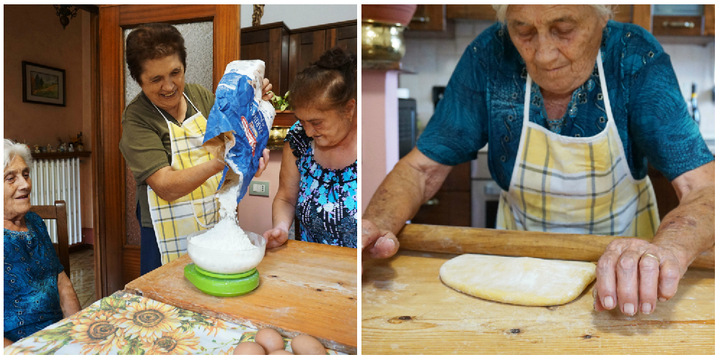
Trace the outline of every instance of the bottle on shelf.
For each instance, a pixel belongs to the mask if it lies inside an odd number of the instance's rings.
[[[691,105],[692,111],[692,117],[695,122],[699,127],[700,124],[700,114],[697,101],[697,87],[696,83],[692,83]]]

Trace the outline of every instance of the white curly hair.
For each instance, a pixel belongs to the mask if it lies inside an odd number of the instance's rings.
[[[592,6],[598,16],[603,17],[608,15],[611,20],[613,16],[613,5],[592,4]],[[507,19],[507,12],[509,4],[503,5],[491,5],[496,12],[497,17],[498,21],[505,23]]]
[[[4,170],[7,169],[8,165],[14,160],[16,156],[21,156],[29,168],[32,164],[32,157],[29,149],[27,145],[15,142],[6,138],[4,141]]]

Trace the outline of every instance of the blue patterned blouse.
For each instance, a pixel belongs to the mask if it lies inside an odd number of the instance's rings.
[[[651,34],[637,25],[616,22],[611,20],[604,29],[601,50],[604,71],[613,114],[632,174],[636,180],[646,177],[648,162],[670,180],[715,159],[703,140],[698,127],[690,117],[687,105],[680,90],[669,56]],[[418,149],[429,158],[446,165],[455,165],[475,159],[478,151],[488,143],[489,167],[494,180],[504,189],[508,190],[522,130],[526,76],[527,72],[523,60],[508,36],[506,25],[496,23],[478,36],[466,49],[458,63],[434,114],[418,141]],[[607,121],[597,67],[590,78],[574,92],[563,119],[548,119],[539,87],[534,83],[531,90],[530,121],[566,136],[590,137],[604,130]]]
[[[4,337],[14,341],[28,336],[54,323],[63,319],[57,283],[58,276],[64,269],[57,256],[53,245],[50,239],[45,225],[39,215],[29,211],[24,217],[29,231],[15,231],[4,229]]]
[[[351,165],[343,169],[336,170],[324,168],[315,161],[311,144],[313,140],[306,135],[302,126],[298,120],[292,127],[286,136],[285,141],[289,143],[295,157],[300,176],[299,192],[296,207],[296,216],[299,220],[301,229],[300,240],[310,242],[357,248],[357,161]]]

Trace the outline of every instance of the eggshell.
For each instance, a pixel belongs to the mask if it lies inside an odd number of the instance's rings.
[[[319,341],[312,337],[307,335],[298,335],[292,340],[291,345],[294,354],[301,355],[326,355],[327,353],[325,348]]]
[[[269,355],[292,355],[294,354],[290,352],[282,349],[280,350],[276,350],[268,354]]]
[[[276,331],[269,328],[258,330],[255,336],[255,342],[263,347],[268,354],[276,350],[284,349],[285,345],[283,337]]]
[[[265,355],[265,351],[262,346],[254,342],[241,342],[235,349],[233,353],[235,355]]]

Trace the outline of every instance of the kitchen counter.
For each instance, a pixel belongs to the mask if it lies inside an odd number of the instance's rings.
[[[628,317],[616,310],[601,312],[592,311],[594,281],[576,300],[564,305],[547,307],[530,307],[504,304],[480,299],[456,291],[444,285],[439,278],[439,269],[442,264],[460,253],[469,252],[584,260],[597,258],[612,237],[581,235],[550,234],[420,225],[406,225],[399,235],[401,250],[391,259],[365,261],[362,288],[362,354],[714,354],[715,325],[714,318],[714,269],[714,250],[702,255],[698,265],[706,268],[691,268],[681,280],[677,294],[672,300],[658,304],[653,314]]]

